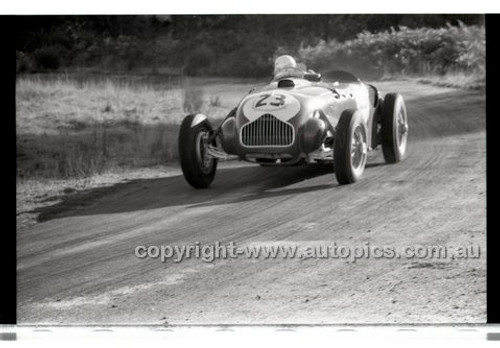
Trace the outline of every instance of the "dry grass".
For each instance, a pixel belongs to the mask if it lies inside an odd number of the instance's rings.
[[[407,80],[414,81],[419,83],[432,85],[442,87],[484,91],[486,86],[486,78],[484,73],[478,72],[449,72],[445,74],[441,74],[431,72],[424,74],[386,74],[379,79],[381,81],[388,81]]]
[[[114,82],[108,79],[100,81],[80,83],[62,75],[59,79],[45,80],[39,77],[35,78],[18,78],[16,85],[17,126],[24,130],[36,133],[50,131],[58,131],[64,128],[75,129],[75,122],[90,124],[121,121],[138,122],[145,124],[155,123],[159,121],[166,123],[178,123],[183,116],[182,107],[182,88],[166,89],[156,89],[146,84],[133,85],[126,83]]]
[[[191,86],[187,86],[184,88],[183,103],[183,109],[185,113],[189,114],[193,114],[201,112],[203,107],[204,101],[204,91],[202,88]]]
[[[430,84],[443,87],[450,87],[466,89],[479,90],[484,90],[486,85],[485,76],[479,74],[458,72],[456,73],[448,73],[442,76],[438,75],[430,75],[418,77],[417,76],[416,80],[421,83]]]
[[[100,81],[84,82],[74,80],[66,76],[48,79],[25,77],[18,78],[16,85],[16,119],[18,176],[25,178],[35,177],[56,178],[85,177],[121,168],[132,167],[144,167],[177,161],[177,137],[179,124],[187,113],[202,111],[214,119],[222,118],[234,104],[234,99],[227,103],[219,103],[215,105],[204,94],[205,87],[160,86],[156,85],[118,82],[106,78]]]

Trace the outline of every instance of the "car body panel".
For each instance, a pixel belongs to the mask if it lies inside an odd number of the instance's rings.
[[[368,139],[368,144],[372,144],[372,126],[378,103],[376,89],[353,77],[348,81],[315,82],[300,78],[284,78],[253,90],[240,101],[234,114],[226,119],[221,126],[221,141],[224,151],[230,154],[239,156],[242,160],[263,159],[282,159],[293,163],[305,158],[322,145],[319,143],[330,137],[334,137],[336,126],[343,112],[349,109],[355,109],[359,111],[367,129]],[[243,138],[257,139],[257,144],[264,139],[259,132],[263,130],[270,134],[269,127],[275,127],[270,131],[281,132],[277,134],[278,140],[269,146],[268,142],[263,145],[248,145],[248,141],[244,143]],[[293,141],[284,145],[279,143],[279,135],[285,130],[291,132],[289,126],[293,127]],[[253,132],[250,137],[247,132]]]

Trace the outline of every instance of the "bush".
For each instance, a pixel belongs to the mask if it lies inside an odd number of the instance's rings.
[[[211,47],[205,45],[201,45],[195,49],[188,55],[187,59],[187,63],[185,69],[186,73],[191,76],[196,75],[205,75],[209,70],[210,66],[214,63],[215,57],[215,53]]]
[[[485,31],[483,26],[465,26],[461,22],[459,26],[452,26],[436,29],[425,28],[411,29],[404,27],[374,34],[366,31],[359,34],[355,39],[343,42],[333,40],[328,42],[322,41],[314,46],[300,47],[298,54],[300,58],[314,69],[321,71],[342,69],[352,71],[364,78],[376,78],[384,75],[401,74],[407,75],[416,74],[438,74],[442,75],[452,72],[467,72],[480,75],[485,75]]]
[[[34,66],[35,64],[30,56],[24,53],[25,52],[16,51],[16,73],[21,72],[30,72],[34,70]]]
[[[42,48],[34,52],[34,63],[37,70],[42,71],[51,70],[55,70],[59,68],[61,62],[60,59],[62,52],[61,50],[55,47],[50,47],[46,48]]]

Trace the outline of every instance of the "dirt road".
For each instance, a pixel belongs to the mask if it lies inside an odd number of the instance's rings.
[[[198,191],[188,186],[179,172],[156,179],[138,180],[108,188],[98,199],[42,217],[45,221],[18,231],[18,323],[59,323],[234,324],[259,323],[263,324],[378,323],[434,322],[439,323],[484,322],[486,318],[486,268],[485,99],[483,93],[435,87],[407,82],[385,82],[376,84],[384,92],[399,91],[406,98],[410,133],[407,160],[395,165],[384,165],[380,149],[371,155],[362,180],[354,185],[338,186],[332,170],[318,167],[264,168],[243,163],[228,163],[221,165],[211,189]],[[337,259],[226,259],[208,263],[195,258],[178,263],[136,258],[133,250],[139,245],[162,245],[209,244],[217,241],[224,243],[235,242],[237,246],[312,245],[390,245],[398,247],[419,245],[480,246],[482,257],[468,260],[404,259],[363,259],[353,263]]]

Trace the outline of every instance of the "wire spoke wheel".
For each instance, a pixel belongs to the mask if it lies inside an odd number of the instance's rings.
[[[401,153],[404,153],[406,149],[407,140],[408,128],[407,118],[406,113],[404,109],[400,109],[399,111],[398,109],[397,122],[397,126],[396,130],[397,134],[398,146],[400,150]]]
[[[209,133],[205,131],[200,131],[197,136],[196,143],[196,153],[197,159],[203,172],[210,172],[213,164],[214,160],[213,158],[209,156],[207,152],[208,146]]]
[[[380,130],[382,147],[384,158],[387,163],[396,163],[402,160],[405,156],[407,148],[408,126],[408,119],[405,104],[402,96],[397,93],[390,93],[385,96],[383,103],[381,117],[381,126]]]
[[[179,133],[178,142],[179,154],[182,171],[189,184],[196,188],[207,188],[213,180],[216,172],[217,164],[217,160],[208,154],[209,141],[215,146],[215,141],[210,139],[212,128],[207,119],[194,123],[196,115],[192,114],[185,117],[181,125]]]
[[[356,110],[345,110],[342,114],[336,127],[336,132],[333,146],[334,172],[340,185],[354,183],[362,176],[367,159],[367,131],[361,113]]]
[[[351,145],[351,164],[354,170],[357,171],[363,167],[366,160],[367,155],[366,136],[364,129],[360,124],[355,129],[353,135]]]

